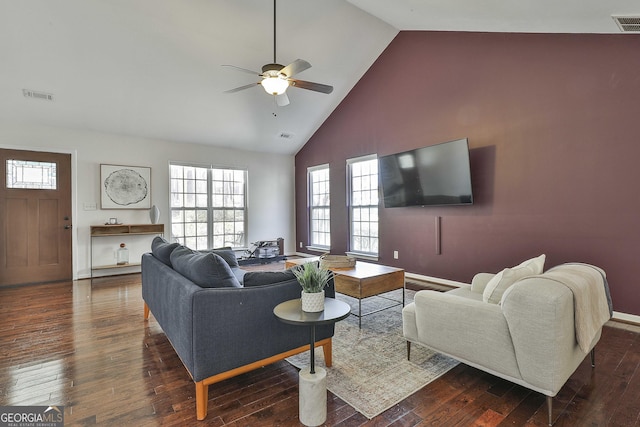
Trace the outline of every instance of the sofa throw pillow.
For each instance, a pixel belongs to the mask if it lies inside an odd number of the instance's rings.
[[[216,254],[211,252],[197,252],[185,247],[181,247],[174,250],[171,254],[170,259],[174,270],[186,277],[199,286],[207,288],[238,287],[242,287],[229,266],[223,258]]]
[[[178,243],[170,243],[166,240],[160,236],[156,236],[153,240],[151,246],[152,255],[166,265],[171,267],[170,256],[174,249],[180,246]]]
[[[543,273],[546,256],[547,255],[543,254],[539,256],[525,261],[518,265],[517,267],[530,267],[535,275]]]
[[[235,253],[232,249],[228,249],[224,248],[226,249],[213,249],[212,252],[218,255],[224,259],[231,268],[238,267],[239,267],[239,265]]]
[[[274,271],[252,272],[250,271],[245,274],[243,282],[245,287],[258,286],[278,283],[290,280],[295,280],[295,276],[291,270],[286,270],[284,271]]]
[[[514,284],[517,281],[528,276],[534,275],[533,270],[528,267],[514,267],[510,268],[506,268],[497,274],[488,282],[483,294],[483,301],[488,303],[499,304],[503,295],[507,288]]]
[[[483,292],[483,301],[486,303],[499,304],[503,295],[507,288],[511,286],[517,279],[518,276],[526,277],[526,275],[532,275],[532,270],[527,267],[520,267],[516,268],[506,268],[495,275],[487,284]]]
[[[525,261],[514,267],[504,269],[489,280],[483,292],[483,301],[496,304],[499,304],[506,289],[522,278],[533,275],[542,274],[546,257],[545,254],[539,256]]]
[[[196,251],[196,252],[205,254],[211,252],[216,254],[222,257],[227,263],[231,268],[239,267],[239,262],[238,264],[237,258],[234,251],[229,247],[220,248],[201,250]]]

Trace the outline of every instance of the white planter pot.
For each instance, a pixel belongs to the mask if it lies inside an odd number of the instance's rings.
[[[320,312],[324,310],[325,291],[323,289],[321,292],[315,293],[307,293],[303,291],[301,292],[302,310],[306,312]]]

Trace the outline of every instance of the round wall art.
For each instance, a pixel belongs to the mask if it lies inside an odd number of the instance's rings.
[[[126,167],[118,167],[112,166],[112,170],[107,171],[103,170],[103,193],[102,202],[103,208],[147,208],[150,203],[150,197],[149,176],[145,170],[138,170],[148,168]]]

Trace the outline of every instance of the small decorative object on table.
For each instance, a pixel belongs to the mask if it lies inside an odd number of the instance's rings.
[[[158,207],[155,205],[153,205],[150,210],[149,212],[151,224],[157,224],[160,216],[160,212]]]
[[[325,294],[324,290],[332,276],[332,272],[321,266],[316,262],[310,262],[296,268],[292,269],[293,273],[303,289],[301,293],[302,310],[306,312],[320,312],[324,310],[324,302]]]
[[[356,258],[351,256],[343,255],[335,255],[325,254],[320,257],[320,266],[326,268],[351,268],[355,267],[356,263]]]
[[[126,247],[125,243],[121,243],[119,248],[117,252],[117,265],[125,265],[129,263],[129,252],[127,248]]]

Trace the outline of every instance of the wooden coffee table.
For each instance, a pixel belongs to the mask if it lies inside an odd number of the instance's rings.
[[[359,318],[359,326],[361,327],[362,317],[368,315],[387,309],[400,304],[404,307],[405,301],[405,277],[403,269],[375,264],[361,261],[357,261],[354,268],[331,268],[335,275],[334,282],[336,292],[353,297],[358,299],[359,303],[358,314],[350,313]],[[393,300],[398,303],[376,310],[362,314],[362,299],[391,291],[398,289],[402,289],[402,302]],[[320,257],[307,257],[309,258],[289,259],[285,261],[285,268],[289,268],[309,262],[318,261]]]

